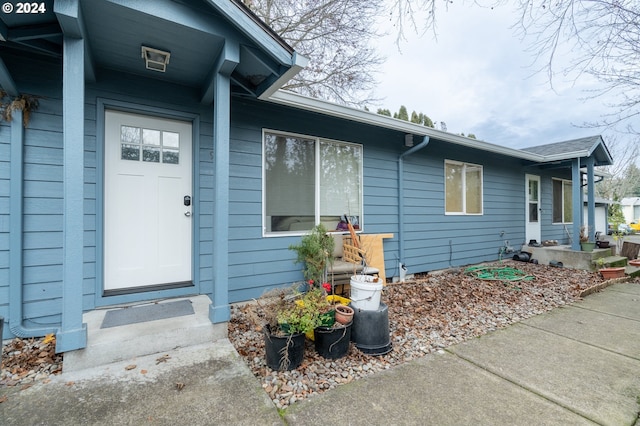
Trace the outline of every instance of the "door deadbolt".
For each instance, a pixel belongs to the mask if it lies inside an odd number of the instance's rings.
[[[187,195],[188,196],[184,196],[184,206],[190,206],[191,204],[191,197]]]

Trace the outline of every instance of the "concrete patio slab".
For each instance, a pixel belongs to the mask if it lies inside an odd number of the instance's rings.
[[[523,324],[563,336],[626,356],[640,360],[640,324],[634,320],[578,307],[581,304],[577,304],[552,311],[545,315],[538,316],[524,320]]]
[[[575,413],[554,404],[542,397],[538,396],[448,353],[441,353],[428,356],[336,389],[309,400],[300,402],[289,408],[285,416],[285,422],[289,425],[335,424],[364,425],[386,424],[391,425],[545,425],[589,425],[594,423]]]
[[[516,325],[449,348],[452,353],[572,411],[603,425],[631,425],[636,421],[640,407],[636,399],[640,396],[640,361],[636,360],[571,339],[521,324]]]
[[[640,321],[640,294],[638,291],[640,285],[634,284],[617,284],[608,288],[608,291],[603,292],[591,295],[580,302],[573,305],[585,309],[587,309]],[[625,293],[629,296],[623,298],[619,297],[619,293]]]

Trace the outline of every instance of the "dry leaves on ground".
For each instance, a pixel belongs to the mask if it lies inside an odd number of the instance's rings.
[[[576,300],[584,290],[603,281],[598,273],[511,261],[490,264],[497,267],[513,267],[533,276],[533,280],[511,281],[488,281],[465,274],[462,268],[417,276],[413,282],[386,285],[381,300],[388,305],[392,352],[382,356],[371,356],[363,354],[352,344],[346,357],[335,360],[324,359],[315,352],[312,341],[307,340],[304,363],[295,370],[282,372],[274,371],[265,366],[263,335],[249,320],[254,304],[233,307],[229,327],[229,338],[277,406],[282,409],[297,401],[365,376],[511,324]]]
[[[0,384],[8,386],[15,386],[19,384],[25,384],[32,383],[37,380],[45,379],[52,374],[60,374],[62,371],[62,365],[63,355],[55,353],[55,337],[52,335],[48,335],[43,338],[30,338],[26,339],[16,338],[12,340],[2,348],[2,372],[0,376]]]

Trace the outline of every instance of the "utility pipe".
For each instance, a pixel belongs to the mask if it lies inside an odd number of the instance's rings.
[[[23,323],[23,187],[23,148],[24,144],[23,115],[22,111],[17,110],[12,113],[10,152],[10,163],[11,167],[10,176],[10,234],[9,241],[10,245],[9,272],[9,329],[16,337],[37,337],[56,332],[56,327],[26,328]]]
[[[399,232],[399,261],[403,264],[404,256],[404,185],[404,181],[403,177],[404,173],[404,157],[412,154],[422,149],[428,145],[430,141],[429,136],[424,136],[423,141],[419,144],[404,152],[398,157],[398,210]]]

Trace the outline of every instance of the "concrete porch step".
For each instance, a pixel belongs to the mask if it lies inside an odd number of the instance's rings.
[[[202,295],[184,298],[167,300],[158,303],[164,303],[181,300],[190,300],[195,314],[101,329],[101,326],[108,309],[94,310],[83,315],[83,320],[87,325],[87,347],[80,350],[72,351],[64,353],[63,372],[82,370],[147,355],[158,354],[179,347],[185,347],[208,343],[227,337],[227,323],[212,324],[209,318],[209,306],[211,302],[207,296]]]
[[[629,265],[625,267],[625,274],[631,277],[640,277],[640,267],[637,267]]]
[[[627,266],[628,259],[626,257],[614,255],[614,256],[601,257],[594,259],[594,263],[598,266],[601,262],[605,262],[603,264],[609,267],[622,267]]]

